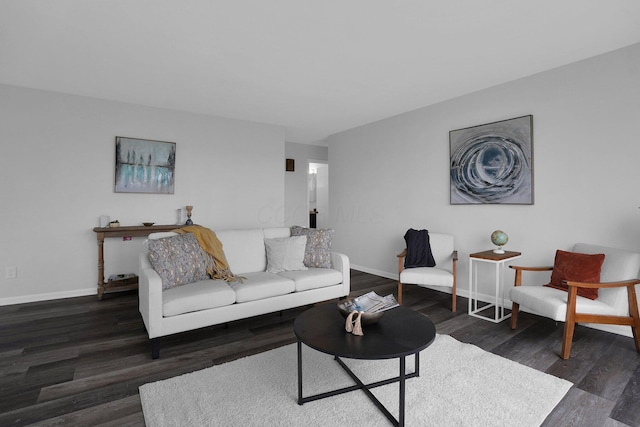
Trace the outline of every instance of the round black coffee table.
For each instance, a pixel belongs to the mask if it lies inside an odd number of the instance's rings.
[[[297,338],[298,376],[298,405],[316,400],[341,394],[356,390],[362,390],[394,425],[404,426],[405,413],[405,379],[419,376],[419,352],[427,347],[434,341],[436,333],[435,326],[432,321],[422,314],[401,306],[388,310],[376,324],[363,326],[365,336],[357,336],[345,331],[345,320],[334,304],[326,304],[309,309],[296,318],[294,325],[294,331]],[[355,385],[312,396],[303,397],[302,386],[302,343],[320,352],[334,356],[336,360],[357,384]],[[399,376],[369,384],[362,383],[340,358],[375,360],[398,358],[400,362]],[[389,384],[399,382],[399,416],[397,420],[369,390],[375,387]],[[415,354],[415,368],[413,373],[405,373],[405,357],[410,354]]]

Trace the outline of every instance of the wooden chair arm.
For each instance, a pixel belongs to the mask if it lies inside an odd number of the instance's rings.
[[[516,270],[514,280],[514,286],[521,286],[522,282],[522,275],[523,271],[549,271],[553,270],[553,266],[543,266],[533,267],[519,266],[509,265],[510,268]]]
[[[569,281],[565,280],[562,282],[570,287],[598,289],[603,288],[607,288],[626,287],[635,285],[640,283],[640,279],[631,279],[631,280],[612,282],[596,283],[592,283]]]
[[[509,265],[509,267],[516,270],[517,272],[518,270],[525,271],[549,271],[553,270],[553,266],[541,266],[535,267],[519,266]]]
[[[404,266],[404,258],[406,257],[407,253],[407,248],[405,248],[401,253],[397,254],[398,262],[398,273],[399,275],[402,271]]]

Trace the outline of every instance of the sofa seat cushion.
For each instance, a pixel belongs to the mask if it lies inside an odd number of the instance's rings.
[[[402,270],[400,274],[400,282],[404,284],[412,284],[426,286],[438,286],[453,287],[453,275],[451,272],[435,267],[417,267],[415,268],[410,268]]]
[[[168,317],[186,313],[214,308],[233,304],[236,300],[236,295],[232,288],[224,281],[207,279],[163,291],[162,295],[163,303],[163,316]]]
[[[342,273],[336,270],[323,268],[309,268],[308,270],[302,271],[285,271],[278,274],[294,281],[295,283],[295,291],[299,292],[302,291],[336,285],[342,283]]]
[[[567,305],[567,292],[553,288],[540,286],[518,286],[511,289],[510,294],[510,299],[514,302],[520,304],[521,308],[527,308],[540,315],[551,318],[557,321],[565,321]],[[582,313],[612,315],[627,315],[619,310],[598,300],[592,300],[581,296],[577,296],[576,305],[576,313]]]
[[[241,276],[245,278],[241,281],[232,282],[228,285],[236,292],[236,302],[239,303],[263,299],[273,297],[290,293],[295,291],[295,284],[292,280],[277,274],[265,272],[256,272],[252,273],[246,273]]]

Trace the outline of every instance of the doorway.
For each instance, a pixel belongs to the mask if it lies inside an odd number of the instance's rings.
[[[328,198],[329,185],[328,178],[328,170],[329,166],[327,162],[310,160],[308,164],[308,196],[309,228],[328,228],[329,199]]]

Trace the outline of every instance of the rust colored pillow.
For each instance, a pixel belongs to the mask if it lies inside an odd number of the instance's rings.
[[[605,254],[583,254],[557,250],[556,254],[550,283],[543,286],[546,286],[566,291],[568,291],[568,286],[563,284],[563,280],[574,281],[589,283],[598,283],[600,279],[601,268],[605,258]],[[582,288],[577,288],[577,295],[594,300],[598,298],[598,289]]]

